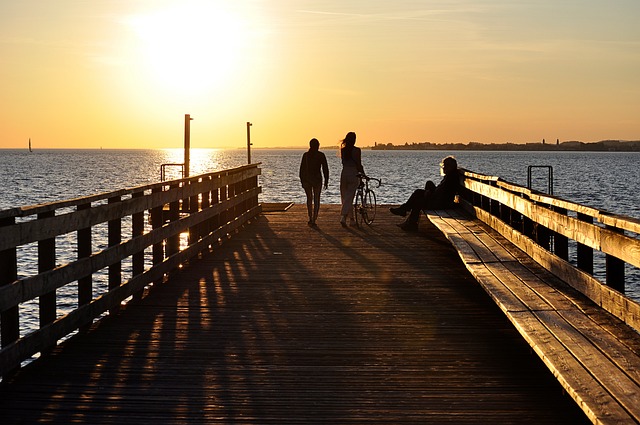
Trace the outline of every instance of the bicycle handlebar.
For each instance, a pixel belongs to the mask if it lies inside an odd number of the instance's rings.
[[[365,180],[370,181],[372,180],[377,182],[377,186],[375,187],[380,187],[382,183],[382,181],[381,179],[373,178],[368,176],[363,173],[358,173],[358,177]]]

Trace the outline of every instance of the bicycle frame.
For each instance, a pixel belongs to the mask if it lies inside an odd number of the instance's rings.
[[[376,212],[376,198],[375,193],[369,186],[369,181],[373,180],[378,183],[376,187],[380,187],[382,181],[378,179],[366,176],[365,174],[359,173],[358,176],[360,180],[356,193],[354,205],[354,217],[358,226],[362,223],[369,225],[373,222]]]

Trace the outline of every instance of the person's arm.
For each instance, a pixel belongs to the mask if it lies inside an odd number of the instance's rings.
[[[441,182],[435,189],[434,194],[435,198],[441,201],[448,202],[452,201],[459,188],[458,175],[457,173],[446,174]]]
[[[323,153],[322,158],[322,169],[324,177],[324,188],[326,189],[328,188],[329,176],[329,170],[327,160],[325,155]]]
[[[305,152],[302,157],[302,158],[299,171],[299,177],[302,185],[303,184],[304,186],[304,182],[307,168],[306,161],[307,163],[307,155]]]

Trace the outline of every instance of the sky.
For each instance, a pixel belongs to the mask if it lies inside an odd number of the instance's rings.
[[[0,0],[0,148],[25,148],[31,138],[34,148],[178,148],[183,147],[185,114],[191,114],[191,146],[195,148],[246,147],[247,122],[251,122],[251,139],[254,147],[306,147],[311,138],[319,138],[321,146],[335,146],[350,131],[356,131],[360,147],[381,143],[520,143],[562,140],[640,140],[640,2],[636,0],[252,0]]]

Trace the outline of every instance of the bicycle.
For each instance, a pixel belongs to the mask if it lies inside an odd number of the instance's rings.
[[[356,193],[354,205],[354,217],[358,228],[363,223],[370,225],[374,220],[376,213],[376,196],[374,191],[369,186],[369,181],[373,180],[377,182],[377,187],[381,187],[382,181],[378,179],[367,176],[362,173],[358,173],[359,181],[359,185]]]

